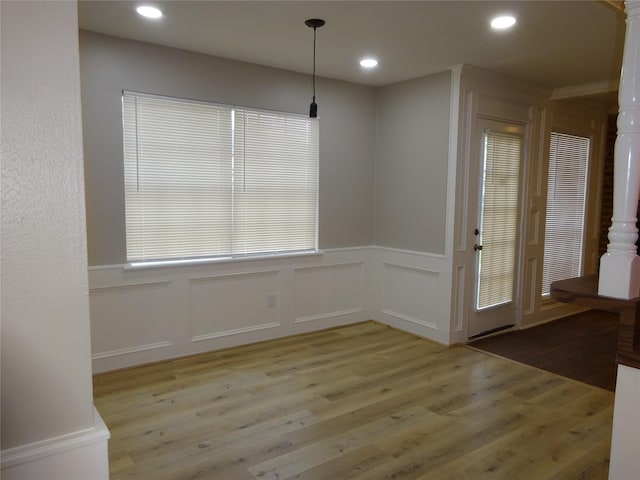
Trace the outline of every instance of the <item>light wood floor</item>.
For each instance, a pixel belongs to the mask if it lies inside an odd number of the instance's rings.
[[[450,349],[369,321],[361,324],[252,345],[96,376],[94,380],[95,403],[111,431],[110,450],[111,479],[178,480],[197,479],[470,479],[607,479],[614,393],[461,346]]]

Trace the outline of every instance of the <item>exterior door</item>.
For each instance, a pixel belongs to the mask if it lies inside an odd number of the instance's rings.
[[[523,163],[524,130],[522,126],[482,119],[477,124],[476,137],[478,191],[477,189],[477,223],[474,230],[475,282],[473,303],[469,317],[468,337],[476,337],[515,325],[519,309],[517,291],[520,266],[520,229],[521,167]]]

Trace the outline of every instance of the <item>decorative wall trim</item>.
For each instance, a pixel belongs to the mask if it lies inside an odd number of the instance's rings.
[[[281,269],[261,269],[248,272],[236,272],[195,277],[189,279],[187,297],[190,328],[190,343],[198,342],[258,331],[280,326],[280,312],[278,299],[281,291]]]
[[[426,258],[436,259],[440,261],[446,260],[446,256],[443,254],[437,254],[428,252],[424,252],[411,250],[407,250],[390,247],[384,246],[374,246],[373,249],[377,251],[384,252],[397,253],[401,254],[418,256]]]
[[[589,96],[598,94],[614,92],[618,91],[619,86],[618,82],[608,81],[601,81],[592,83],[556,88],[552,91],[551,100],[556,100],[580,97]]]
[[[416,318],[393,311],[389,309],[383,309],[382,313],[417,325],[426,327],[431,328],[437,330],[438,328],[437,324]]]
[[[440,276],[440,271],[432,269],[421,267],[413,266],[391,262],[383,262],[384,267],[390,267],[423,273],[433,276]]]
[[[169,280],[157,281],[153,279],[132,283],[124,279],[121,285],[113,285],[114,279],[108,278],[105,285],[90,285],[90,311],[92,326],[91,330],[93,361],[102,361],[111,358],[127,356],[160,349],[165,349],[173,344],[171,325],[175,317],[172,284]]]
[[[465,298],[466,292],[465,288],[466,280],[466,267],[463,265],[457,265],[455,272],[455,283],[456,287],[453,293],[454,297],[452,304],[454,308],[453,314],[454,322],[454,330],[457,332],[463,332],[465,325]]]
[[[522,302],[523,311],[523,315],[531,315],[535,313],[536,301],[539,301],[536,295],[536,284],[538,273],[538,260],[536,256],[532,258],[527,258],[525,265],[525,275],[523,281],[523,289],[524,293]]]
[[[452,311],[453,300],[451,288],[455,273],[452,269],[451,260],[445,255],[403,250],[386,247],[374,247],[367,269],[372,278],[370,282],[370,291],[365,308],[372,313],[373,319],[390,326],[443,344],[449,344],[452,337],[453,326]]]
[[[169,268],[189,266],[203,266],[208,267],[228,263],[249,262],[253,261],[287,259],[318,256],[324,253],[322,250],[314,250],[301,252],[275,254],[259,255],[237,256],[229,256],[198,259],[194,260],[158,261],[153,261],[134,263],[128,263],[123,265],[123,269],[126,271]]]
[[[466,297],[470,280],[465,266],[460,264],[451,270],[450,262],[442,255],[375,246],[328,250],[321,256],[285,261],[232,264],[210,268],[187,268],[182,267],[136,271],[123,271],[121,265],[101,268],[90,276],[91,293],[115,293],[113,301],[118,302],[119,292],[133,289],[135,295],[126,299],[133,315],[140,309],[151,312],[166,301],[167,335],[164,339],[151,330],[155,316],[150,313],[141,323],[150,334],[136,337],[135,345],[109,349],[109,339],[105,337],[97,341],[108,348],[93,355],[95,372],[106,371],[312,331],[372,319],[444,344],[466,341]],[[170,297],[151,296],[154,305],[136,304],[136,288],[150,287],[165,286]],[[111,298],[98,303],[97,321],[106,322],[96,330],[108,333],[110,305]],[[259,304],[257,309],[249,309],[247,317],[236,323],[229,321],[237,311],[245,312],[240,302],[247,301],[246,295]],[[207,282],[212,282],[211,289],[219,297],[213,302],[207,294]],[[140,318],[117,319],[123,326]],[[274,305],[267,306],[267,296],[274,294]],[[228,298],[220,289],[231,289],[232,295]],[[192,286],[201,288],[193,297]],[[197,316],[196,323],[192,323],[192,313]],[[214,313],[208,318],[208,308]],[[148,297],[140,296],[142,303]]]
[[[193,336],[190,341],[193,342],[197,342],[209,340],[233,335],[237,335],[252,332],[273,328],[281,327],[281,323],[273,322],[271,323],[263,324],[259,325],[240,328],[231,330],[227,330],[219,332],[213,332],[211,333]]]
[[[458,152],[464,150],[461,135],[464,131],[461,127],[461,119],[465,119],[461,113],[466,107],[465,103],[470,100],[462,95],[462,74],[463,66],[459,64],[451,67],[451,96],[449,120],[449,146],[448,153],[446,219],[445,246],[445,257],[451,266],[453,257],[453,251],[465,251],[467,238],[466,231],[466,223],[461,224],[457,229],[455,219],[458,214],[466,215],[468,189],[461,189],[459,193],[455,186],[460,182],[459,178],[466,183],[465,179],[468,174],[468,166],[458,161]],[[458,208],[462,208],[462,212],[458,212]],[[457,202],[459,196],[462,198]]]
[[[294,324],[299,324],[329,319],[349,315],[354,315],[364,311],[365,296],[364,287],[363,261],[342,261],[323,265],[298,267],[294,269]]]
[[[332,269],[349,266],[357,266],[361,267],[364,262],[360,261],[356,261],[354,262],[350,262],[334,263],[322,265],[309,266],[297,267],[293,270],[296,272],[316,270],[323,270]]]
[[[359,313],[365,310],[362,308],[355,308],[351,309],[345,310],[325,313],[311,316],[299,317],[294,320],[294,323],[301,323],[319,320]]]
[[[426,327],[435,330],[440,330],[438,323],[427,319],[430,312],[430,318],[437,318],[439,309],[439,294],[440,272],[432,268],[408,265],[403,263],[383,261],[382,281],[384,289],[382,293],[382,304],[381,313],[422,327]],[[419,284],[423,282],[434,282],[435,290],[430,291],[427,284]],[[401,312],[397,307],[401,304],[407,311]],[[396,275],[394,279],[390,279],[389,275]],[[416,295],[411,295],[412,290],[416,291]],[[415,313],[425,314],[416,317]],[[447,321],[447,329],[451,321]],[[429,301],[430,296],[434,302]],[[405,296],[409,294],[410,298]]]
[[[92,330],[93,366],[96,373],[282,337],[372,319],[374,315],[368,308],[375,283],[371,278],[372,246],[325,250],[322,255],[306,256],[213,264],[127,270],[121,265],[90,267],[89,276]]]
[[[330,254],[333,253],[352,252],[361,251],[368,251],[378,247],[374,245],[366,245],[364,246],[341,247],[339,248],[332,248],[321,250],[324,253]]]
[[[89,293],[98,293],[114,291],[123,290],[127,290],[133,288],[144,288],[160,286],[164,286],[168,287],[170,283],[169,281],[156,281],[152,282],[125,283],[118,285],[110,285],[98,287],[89,287]]]
[[[214,275],[192,276],[189,280],[190,284],[199,283],[203,283],[209,281],[216,281],[226,279],[235,279],[245,277],[258,276],[266,274],[277,274],[281,273],[279,269],[267,269],[265,270],[254,270],[247,272],[239,272],[219,274]]]
[[[92,360],[96,360],[100,359],[113,357],[126,355],[155,349],[168,347],[172,345],[172,343],[167,341],[163,341],[165,342],[160,342],[132,347],[108,351],[99,353],[92,355]]]
[[[448,259],[441,255],[376,246],[326,250],[322,256],[284,261],[230,264],[213,268],[170,268],[141,271],[123,271],[121,265],[101,268],[90,276],[91,292],[114,291],[157,285],[166,286],[170,301],[167,305],[168,338],[159,338],[152,330],[147,337],[136,338],[137,345],[108,349],[93,356],[95,371],[105,371],[302,333],[372,319],[444,344],[466,341],[466,304],[470,279],[467,269],[462,263],[452,267]],[[248,316],[237,323],[227,321],[242,306],[234,302],[247,302],[247,294],[253,301],[262,302],[257,310],[250,309]],[[110,307],[109,301],[97,304],[100,311],[97,318],[108,326]],[[206,282],[212,282],[211,289],[221,300],[209,301]],[[147,315],[144,325],[152,326],[154,315]],[[233,294],[229,298],[218,288],[230,288]],[[273,305],[267,306],[267,295],[276,297]],[[165,303],[166,297],[156,296],[152,301]],[[193,285],[203,288],[193,298]],[[144,311],[158,309],[157,305],[144,306]],[[198,315],[198,324],[192,324],[192,313]],[[132,314],[138,310],[134,295],[133,301]],[[136,319],[118,319],[124,325]],[[215,313],[209,320],[207,308]]]

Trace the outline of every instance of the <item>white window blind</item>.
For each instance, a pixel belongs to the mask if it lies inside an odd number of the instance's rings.
[[[476,309],[481,310],[513,301],[514,275],[517,241],[518,206],[521,150],[521,137],[518,135],[485,130],[484,138],[483,189],[479,240],[481,245],[476,299]]]
[[[284,250],[301,250],[315,248],[316,240],[317,156],[318,145],[317,122],[307,118],[262,111],[257,111],[237,108],[235,112],[235,148],[233,253],[238,254],[252,254],[258,252],[278,252]]]
[[[318,121],[297,115],[123,92],[123,121],[127,253],[128,261],[143,261],[225,257],[315,250],[317,234]]]
[[[589,161],[590,138],[552,132],[550,148],[545,239],[543,273],[542,295],[548,295],[550,291],[550,284],[555,281],[580,276],[582,272],[583,244],[586,201],[587,177]]]

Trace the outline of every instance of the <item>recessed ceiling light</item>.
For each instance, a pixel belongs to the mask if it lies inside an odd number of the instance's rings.
[[[360,65],[365,68],[373,68],[377,66],[379,62],[375,59],[371,58],[365,58],[360,61]]]
[[[136,10],[138,14],[147,18],[153,18],[155,19],[160,18],[164,15],[161,10],[155,7],[149,6],[139,6]]]
[[[490,24],[492,28],[498,30],[502,30],[510,28],[515,25],[516,21],[515,17],[508,15],[502,15],[504,16],[499,16],[492,19]]]

